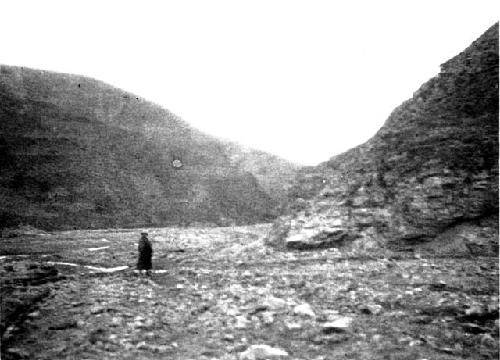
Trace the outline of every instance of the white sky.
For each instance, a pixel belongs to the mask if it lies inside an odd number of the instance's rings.
[[[380,127],[393,109],[406,99],[423,83],[438,73],[440,64],[460,52],[498,20],[498,1],[480,0],[359,1],[267,0],[89,1],[14,1],[0,1],[0,63],[83,75],[99,79],[162,105],[196,127],[208,133],[273,153],[302,164],[315,164],[369,139]]]

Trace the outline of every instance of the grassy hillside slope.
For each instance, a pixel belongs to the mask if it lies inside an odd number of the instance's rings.
[[[232,159],[231,150],[238,147],[201,133],[167,110],[134,95],[89,78],[16,67],[0,66],[0,226],[14,226],[22,223],[44,228],[96,227],[212,223],[216,224],[249,223],[268,221],[274,217],[279,198],[272,190],[280,184],[261,184],[252,173],[252,167],[242,167]],[[280,174],[281,168],[273,168],[276,174]],[[287,166],[287,176],[292,176]]]

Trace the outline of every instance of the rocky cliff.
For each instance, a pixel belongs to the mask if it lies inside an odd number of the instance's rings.
[[[276,217],[276,208],[286,192],[280,185],[293,175],[295,166],[272,155],[252,150],[244,150],[237,145],[220,140],[202,133],[169,111],[132,94],[86,77],[16,67],[0,66],[0,228],[28,224],[47,229],[73,228],[210,224],[226,225],[269,221]],[[262,169],[271,172],[273,176],[262,179]]]
[[[364,247],[394,246],[407,247],[432,241],[453,242],[457,239],[466,239],[454,247],[491,246],[491,239],[498,241],[498,24],[495,24],[460,54],[441,65],[441,72],[422,86],[411,98],[396,108],[376,135],[364,144],[332,158],[316,167],[303,168],[291,192],[292,200],[287,214],[278,220],[266,242],[272,246],[305,249],[320,247],[337,247],[349,242]]]

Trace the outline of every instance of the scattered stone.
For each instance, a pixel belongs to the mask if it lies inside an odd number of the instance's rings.
[[[134,325],[135,325],[136,328],[145,329],[145,330],[152,329],[154,326],[154,322],[152,319],[148,319],[144,321],[135,321]]]
[[[77,320],[77,327],[81,328],[85,327],[86,323],[86,322],[80,319],[81,320]]]
[[[273,297],[275,296],[269,296],[264,299],[260,305],[264,307],[266,308],[264,309],[275,310],[273,311],[285,309],[287,307],[287,303],[284,299]]]
[[[311,306],[307,303],[303,303],[294,307],[294,314],[302,316],[306,316],[314,318],[316,316]]]
[[[264,311],[268,310],[268,306],[266,305],[260,304],[256,306],[255,306],[253,310],[249,313],[252,314],[256,314],[260,312],[264,312]]]
[[[448,347],[440,347],[439,350],[443,352],[448,354],[452,354],[456,353],[456,350],[452,348]]]
[[[404,336],[398,339],[398,343],[402,344],[406,343],[409,344],[413,339],[409,336]]]
[[[350,282],[348,286],[346,287],[346,291],[349,292],[358,290],[359,286],[358,284],[354,282]]]
[[[484,312],[482,307],[478,305],[474,305],[469,308],[465,310],[465,315],[467,316],[476,315],[480,315]]]
[[[285,327],[290,331],[298,330],[302,329],[302,325],[300,323],[296,322],[291,322],[285,321]]]
[[[381,313],[383,309],[383,308],[381,305],[377,304],[369,304],[367,305],[362,305],[358,308],[362,313],[372,315],[377,315]]]
[[[235,352],[240,353],[244,351],[248,348],[248,345],[244,343],[242,344],[236,344],[233,346],[232,347],[231,352]]]
[[[297,289],[305,287],[307,283],[303,280],[299,281],[300,282],[290,284],[290,287],[294,289]]]
[[[498,344],[498,341],[494,341],[496,340],[489,334],[482,334],[480,337],[480,342],[485,346],[492,348]]]
[[[128,342],[124,343],[121,342],[123,347],[124,347],[124,349],[128,351],[132,351],[135,347],[134,345]]]
[[[431,284],[429,285],[429,289],[435,291],[441,291],[446,289],[447,285],[447,283],[441,280],[442,281],[436,282],[438,283]]]
[[[423,342],[420,340],[411,340],[408,344],[409,347],[419,346],[423,345]]]
[[[92,306],[90,310],[90,313],[96,315],[96,314],[100,314],[106,312],[106,308],[101,306]]]
[[[269,311],[266,311],[262,313],[262,321],[265,323],[263,324],[269,325],[273,323],[274,321],[274,313]]]
[[[235,308],[231,308],[226,311],[226,313],[227,315],[232,316],[236,316],[240,314],[241,313],[239,309]]]
[[[112,317],[110,324],[110,326],[114,327],[118,327],[122,325],[122,318],[120,317]]]
[[[77,322],[74,320],[67,320],[69,321],[64,321],[58,324],[52,325],[47,328],[50,330],[64,330],[70,328],[74,328],[78,326]]]
[[[267,345],[251,345],[248,349],[240,354],[240,360],[259,360],[272,359],[289,356],[287,352],[281,349],[272,347]]]
[[[467,332],[472,334],[476,334],[483,333],[487,332],[488,330],[476,324],[472,323],[464,323],[466,324],[461,324],[463,329]]]
[[[247,328],[250,323],[250,321],[244,316],[240,315],[235,317],[236,321],[235,328],[238,329],[243,329]]]
[[[103,246],[105,247],[100,247],[88,248],[85,250],[91,251],[91,252],[103,250],[108,248],[111,246]]]
[[[96,344],[97,342],[101,342],[103,341],[106,333],[106,330],[102,328],[97,328],[89,333],[88,339],[91,344]]]
[[[17,326],[11,325],[9,326],[8,326],[2,336],[3,339],[8,339],[12,337],[19,329]]]
[[[487,308],[487,312],[490,313],[497,313],[498,315],[499,310],[498,299],[488,304]]]
[[[40,316],[40,312],[39,311],[35,311],[33,312],[28,314],[27,316],[31,318],[35,318]]]
[[[155,353],[162,353],[166,352],[171,349],[171,347],[167,345],[160,345],[150,344],[143,341],[138,349],[147,350],[151,351]]]
[[[325,310],[318,316],[316,320],[319,322],[330,322],[336,320],[339,316],[339,311],[335,310]]]
[[[206,304],[204,304],[193,310],[191,312],[192,315],[198,315],[202,314],[210,309],[210,305]]]
[[[334,227],[335,228],[320,228],[317,230],[304,228],[306,229],[302,232],[291,236],[285,240],[285,245],[288,249],[303,250],[309,250],[334,247],[336,248],[341,247],[349,240],[353,240],[356,236],[352,235],[347,229],[338,228]]]
[[[335,334],[323,335],[318,334],[311,339],[311,341],[315,344],[319,345],[326,344],[338,344],[346,341],[350,339],[350,335],[343,333],[333,333]]]
[[[350,326],[353,320],[353,318],[344,316],[339,316],[336,320],[332,321],[322,324],[322,329],[323,333],[328,334],[338,332],[345,332]]]

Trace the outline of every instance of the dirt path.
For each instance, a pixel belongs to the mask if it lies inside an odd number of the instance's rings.
[[[148,229],[154,245],[154,264],[157,271],[149,279],[132,271],[138,232],[72,232],[49,235],[37,240],[37,253],[28,257],[13,257],[12,253],[29,254],[29,239],[23,239],[22,246],[3,244],[1,255],[11,254],[1,259],[3,279],[16,271],[4,271],[6,266],[20,266],[27,263],[67,262],[96,267],[130,266],[127,270],[105,273],[80,266],[55,265],[64,279],[27,288],[45,287],[49,293],[16,329],[9,330],[3,340],[2,359],[222,359],[259,358],[260,354],[253,345],[268,345],[287,359],[327,359],[340,358],[363,359],[490,359],[498,357],[498,258],[462,259],[439,259],[426,256],[389,261],[385,259],[350,259],[344,254],[334,251],[291,253],[275,252],[262,246],[260,239],[267,229],[265,225],[252,227],[203,229]]]

